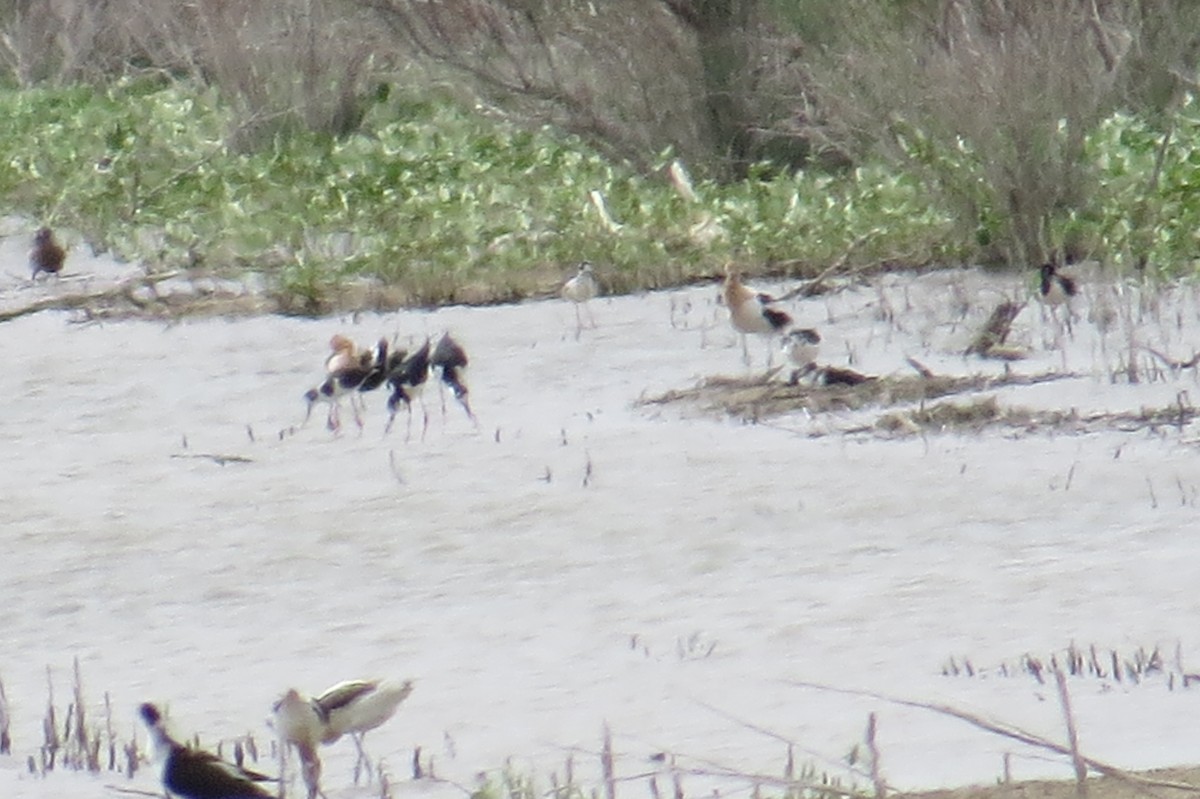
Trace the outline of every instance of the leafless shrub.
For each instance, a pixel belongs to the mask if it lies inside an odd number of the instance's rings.
[[[844,34],[831,56],[814,66],[816,90],[823,104],[825,132],[857,152],[877,145],[924,170],[931,185],[961,210],[960,219],[978,239],[985,255],[1019,264],[1039,264],[1053,249],[1078,247],[1078,242],[1051,240],[1050,219],[1083,205],[1092,179],[1083,155],[1084,137],[1095,122],[1134,94],[1166,104],[1176,95],[1174,74],[1191,59],[1196,37],[1169,33],[1148,8],[1093,0],[1049,0],[1037,3],[1003,0],[978,3],[944,0],[910,4],[904,16],[882,3],[845,3]],[[1150,74],[1169,85],[1165,94],[1147,80]]]

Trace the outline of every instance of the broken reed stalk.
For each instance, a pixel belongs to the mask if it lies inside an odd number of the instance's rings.
[[[886,799],[886,784],[882,777],[880,766],[880,755],[876,740],[877,724],[877,715],[872,711],[868,717],[868,722],[866,736],[866,743],[870,756],[870,773],[876,799]]]
[[[1066,725],[1069,749],[1075,774],[1077,796],[1081,799],[1087,799],[1087,766],[1079,750],[1077,729],[1071,708],[1070,699],[1064,672],[1060,669],[1055,669],[1054,673]]]
[[[849,695],[872,698],[893,704],[926,710],[956,718],[981,729],[1036,747],[1043,748],[1062,755],[1070,755],[1070,748],[1007,723],[990,721],[982,717],[943,704],[904,699],[872,691],[843,688],[820,683],[798,680],[783,680],[787,685]],[[1200,793],[1200,786],[1175,781],[1147,778],[1080,754],[1080,760],[1089,768],[1101,774],[1141,789],[1150,788],[1166,788],[1189,792],[1193,794]]]
[[[6,755],[11,754],[10,721],[11,716],[9,707],[2,680],[0,680],[0,755]]]
[[[607,799],[616,799],[615,776],[611,731],[606,723],[603,729],[603,743],[601,757],[601,762],[606,794]]]

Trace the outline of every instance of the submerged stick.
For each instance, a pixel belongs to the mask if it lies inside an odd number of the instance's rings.
[[[1087,766],[1079,750],[1077,729],[1071,708],[1069,694],[1066,682],[1066,677],[1061,669],[1056,669],[1054,673],[1066,725],[1070,754],[1075,774],[1077,796],[1081,799],[1087,799]]]

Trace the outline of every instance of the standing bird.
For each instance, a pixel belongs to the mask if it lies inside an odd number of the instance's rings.
[[[464,381],[465,371],[469,363],[467,354],[460,344],[446,332],[434,347],[430,360],[431,367],[440,377],[442,383],[450,389],[456,399],[462,405],[471,421],[476,421],[468,400],[468,389]],[[445,410],[444,395],[443,393],[443,415]]]
[[[274,796],[256,783],[268,780],[266,776],[242,769],[207,752],[187,748],[172,738],[165,730],[163,717],[155,704],[143,703],[138,711],[148,727],[157,751],[165,753],[162,775],[162,782],[168,793],[189,799],[257,799]]]
[[[390,417],[384,432],[390,431],[399,405],[402,401],[408,410],[408,432],[405,440],[411,440],[412,402],[414,398],[418,399],[427,380],[430,368],[430,342],[427,338],[423,345],[415,352],[389,364],[386,380],[393,390],[387,402]],[[422,440],[428,426],[428,413],[422,401],[422,408],[424,416],[422,435]]]
[[[1077,284],[1074,278],[1061,274],[1053,262],[1046,262],[1040,268],[1040,296],[1045,303],[1053,307],[1069,302],[1078,292]]]
[[[748,366],[751,362],[747,342],[747,334],[756,334],[764,337],[768,343],[767,368],[772,364],[771,340],[793,324],[790,314],[769,306],[777,301],[771,295],[751,290],[741,282],[739,274],[730,263],[726,268],[726,278],[723,288],[723,300],[729,312],[732,325],[741,337],[744,361]]]
[[[1059,272],[1056,263],[1052,261],[1040,265],[1040,276],[1039,295],[1044,305],[1050,308],[1051,315],[1058,324],[1057,310],[1058,306],[1065,305],[1066,328],[1069,335],[1073,335],[1071,323],[1072,310],[1069,303],[1078,294],[1078,287],[1075,279]]]
[[[319,777],[320,765],[316,757],[316,744],[332,744],[346,734],[351,735],[358,751],[356,774],[360,763],[369,768],[369,762],[362,744],[365,734],[390,719],[414,688],[412,682],[407,680],[401,683],[373,680],[355,680],[336,684],[317,697],[305,701],[295,689],[290,689],[274,706],[275,726],[284,740],[296,746],[306,767],[306,781],[311,797],[315,795],[316,781],[308,782],[308,759],[316,763],[314,774]]]
[[[58,275],[61,271],[65,261],[66,253],[64,249],[54,238],[52,230],[48,227],[42,227],[36,231],[29,255],[29,260],[32,270],[31,280],[36,279],[38,274],[42,272],[52,275]]]
[[[585,260],[578,265],[578,271],[573,277],[566,281],[561,290],[561,296],[565,299],[571,301],[575,308],[577,326],[576,331],[576,340],[580,337],[583,327],[581,308],[586,310],[591,328],[596,326],[594,318],[588,302],[599,294],[599,287],[594,275],[592,263]]]
[[[790,381],[793,385],[797,383],[802,374],[812,371],[818,354],[821,340],[819,333],[815,329],[801,328],[794,328],[783,336],[783,349],[788,358],[795,367],[792,373]]]
[[[382,338],[373,350],[361,350],[351,341],[337,333],[330,340],[332,352],[326,360],[326,378],[320,385],[306,392],[304,396],[308,404],[305,421],[311,416],[312,409],[317,401],[326,401],[331,405],[326,425],[331,431],[340,428],[340,397],[349,394],[355,421],[359,428],[364,427],[356,398],[356,393],[371,390],[381,385],[384,379],[387,357],[387,342]]]

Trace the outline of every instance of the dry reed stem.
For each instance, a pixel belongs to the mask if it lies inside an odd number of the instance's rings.
[[[601,756],[601,762],[606,794],[607,799],[616,799],[616,789],[611,731],[606,723],[603,729],[603,742]]]
[[[0,755],[6,755],[11,754],[10,722],[11,714],[2,679],[0,681]]]
[[[1077,796],[1081,799],[1087,799],[1087,767],[1079,750],[1077,729],[1071,708],[1065,673],[1057,667],[1054,672],[1059,696],[1066,725],[1069,750],[1075,774]]]
[[[904,699],[873,691],[842,688],[835,686],[799,680],[784,680],[786,684],[798,687],[871,698],[897,705],[922,709],[959,719],[981,729],[1036,747],[1064,755],[1070,755],[1069,747],[1054,742],[1033,733],[1003,722],[994,722],[977,715],[943,704]],[[1092,770],[1145,791],[1151,788],[1167,788],[1200,794],[1200,786],[1179,782],[1143,777],[1089,757],[1080,755],[1083,763]]]
[[[877,715],[872,711],[868,717],[868,723],[866,735],[866,743],[870,756],[870,773],[876,799],[885,799],[887,792],[887,787],[882,775],[880,767],[880,755],[876,739],[877,725]]]

